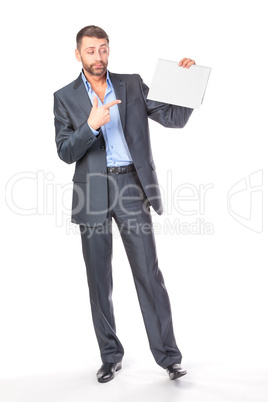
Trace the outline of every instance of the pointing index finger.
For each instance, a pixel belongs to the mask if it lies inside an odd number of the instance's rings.
[[[104,105],[106,107],[104,108],[109,108],[115,105],[116,104],[122,103],[121,102],[121,100],[116,100],[111,102],[110,102]]]

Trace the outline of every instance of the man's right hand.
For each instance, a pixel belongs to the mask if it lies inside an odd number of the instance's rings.
[[[116,100],[102,106],[98,107],[98,99],[94,95],[93,100],[93,104],[88,120],[88,124],[95,130],[96,130],[110,121],[110,113],[109,108],[117,104],[121,103],[121,100]]]

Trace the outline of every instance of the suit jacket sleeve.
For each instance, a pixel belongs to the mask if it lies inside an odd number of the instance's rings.
[[[146,99],[149,91],[149,89],[147,85],[143,83],[142,79],[140,77],[143,92],[148,114],[148,117],[166,127],[171,128],[183,128],[186,124],[190,116],[193,111],[193,109],[185,107],[168,104]]]
[[[54,95],[54,108],[56,137],[57,151],[60,158],[65,162],[69,164],[73,163],[80,159],[95,142],[99,137],[94,134],[91,130],[86,120],[83,124],[76,128],[75,129],[73,125],[66,108],[56,93]]]

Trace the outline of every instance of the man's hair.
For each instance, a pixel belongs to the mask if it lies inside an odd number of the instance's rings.
[[[80,50],[82,39],[84,37],[94,37],[100,39],[106,39],[109,46],[109,38],[105,31],[101,28],[97,26],[93,25],[91,25],[83,28],[77,33],[76,37],[77,49]]]

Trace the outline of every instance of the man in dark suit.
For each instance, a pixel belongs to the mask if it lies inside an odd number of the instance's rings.
[[[97,374],[98,382],[107,382],[114,378],[114,373],[122,368],[123,347],[117,337],[111,296],[112,292],[112,234],[111,227],[113,218],[119,229],[130,264],[147,333],[151,350],[156,362],[168,372],[170,379],[178,378],[187,373],[181,366],[182,355],[176,344],[173,329],[170,305],[162,274],[158,266],[150,209],[151,206],[159,214],[163,213],[162,203],[150,143],[148,117],[167,127],[182,128],[192,113],[192,109],[147,100],[148,88],[143,82],[139,75],[115,74],[107,70],[109,51],[109,38],[103,29],[95,26],[87,26],[77,33],[76,59],[83,65],[82,72],[77,79],[54,94],[54,108],[57,150],[60,158],[67,163],[76,163],[73,181],[72,222],[79,224],[81,233],[83,254],[86,266],[93,322],[103,363]],[[178,64],[183,68],[188,68],[196,62],[185,58]]]

